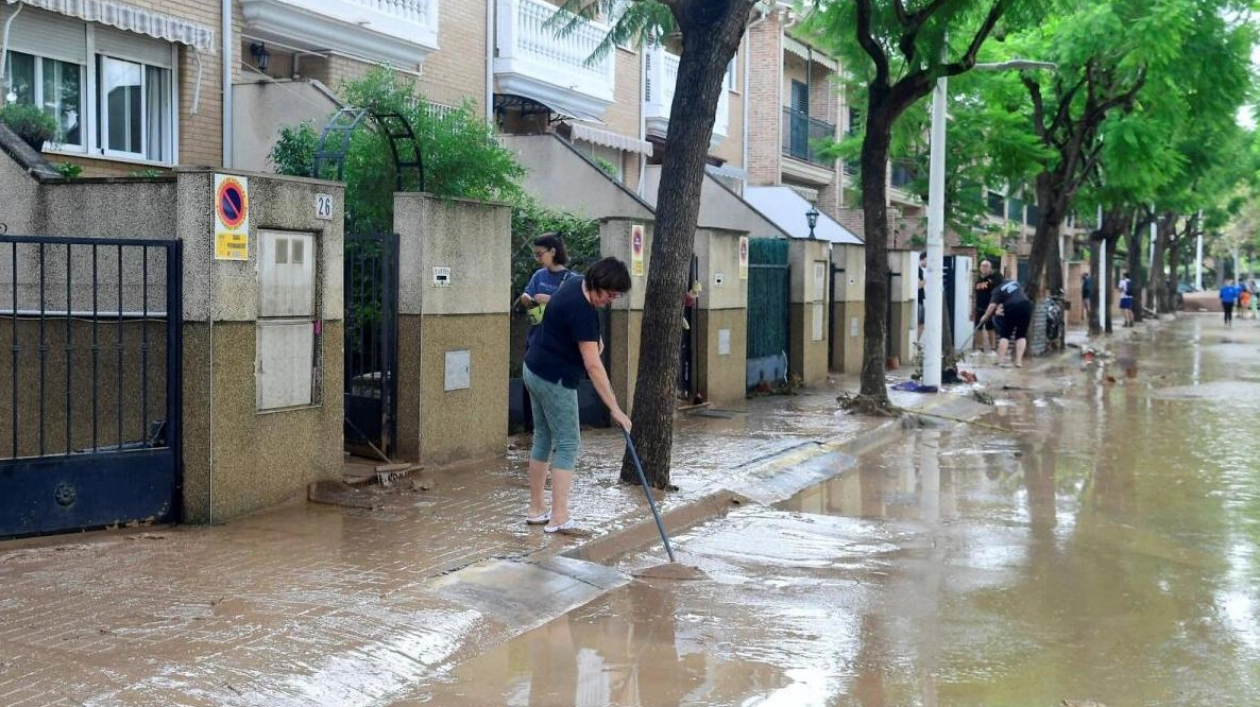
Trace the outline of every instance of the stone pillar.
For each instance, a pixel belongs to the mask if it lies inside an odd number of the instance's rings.
[[[888,254],[889,270],[892,275],[889,298],[892,311],[892,321],[887,334],[891,342],[891,351],[890,356],[898,358],[900,367],[913,366],[914,344],[917,340],[917,303],[918,267],[917,254],[911,250],[889,249]]]
[[[743,400],[746,394],[747,362],[747,280],[739,277],[739,241],[747,232],[704,228],[697,230],[695,248],[698,264],[698,281],[704,286],[697,303],[697,388],[708,401],[717,404],[728,404]]]
[[[280,503],[304,492],[311,481],[340,478],[343,461],[343,184],[254,174],[231,173],[248,180],[249,260],[215,260],[215,172],[200,168],[178,171],[175,198],[176,234],[184,241],[183,484],[184,519],[191,522],[217,522]],[[267,230],[312,238],[315,292],[311,326],[316,360],[310,402],[271,409],[259,397],[259,385],[273,368],[260,365],[260,354],[267,351],[261,317],[260,245]],[[325,221],[316,217],[316,193],[332,197],[333,217]]]
[[[511,215],[508,206],[467,200],[439,199],[424,193],[395,194],[395,226],[400,238],[398,405],[398,454],[403,458],[437,466],[504,454],[507,434],[511,287],[510,256]]]
[[[608,331],[604,333],[609,350],[606,358],[611,385],[621,407],[628,415],[631,411],[639,361],[643,312],[648,269],[650,265],[653,223],[623,219],[603,219],[600,226],[601,257],[615,257],[626,263],[631,272],[632,289],[626,296],[612,302]],[[635,263],[636,234],[641,234],[641,274],[637,274]],[[684,303],[678,302],[680,309]]]
[[[835,288],[831,298],[832,315],[834,324],[830,344],[832,352],[831,367],[838,372],[859,373],[862,367],[865,315],[865,248],[860,245],[834,245],[832,249],[832,266],[840,270],[834,277]]]
[[[790,242],[789,259],[791,270],[790,362],[788,371],[800,377],[806,386],[826,382],[828,343],[826,320],[829,256],[830,243],[823,241],[795,239]]]

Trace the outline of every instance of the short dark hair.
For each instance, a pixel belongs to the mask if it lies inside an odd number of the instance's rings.
[[[631,288],[631,279],[626,264],[614,257],[606,257],[596,262],[587,269],[585,277],[589,290],[600,290],[621,293],[628,292]]]
[[[569,260],[565,246],[560,236],[555,233],[547,233],[538,237],[533,241],[533,245],[537,247],[554,250],[553,261],[558,265],[567,265]]]

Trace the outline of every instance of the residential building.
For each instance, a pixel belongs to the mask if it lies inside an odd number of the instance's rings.
[[[79,164],[85,175],[116,176],[182,164],[215,165],[223,163],[223,79],[222,4],[203,0],[8,0],[0,5],[0,29],[6,39],[3,51],[3,101],[40,105],[56,119],[61,134],[43,149],[52,162]]]

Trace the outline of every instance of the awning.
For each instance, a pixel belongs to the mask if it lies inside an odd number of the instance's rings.
[[[649,156],[653,154],[653,147],[650,142],[577,123],[571,124],[572,132],[572,140],[578,140],[622,151],[643,154]]]
[[[812,48],[800,41],[788,36],[783,36],[783,42],[784,50],[806,61],[811,61],[827,68],[834,72],[838,72],[838,63],[833,59]]]
[[[805,214],[812,208],[812,204],[790,187],[776,186],[772,187],[746,187],[743,198],[765,217],[793,238],[808,239],[810,231]],[[820,212],[814,230],[815,239],[837,244],[848,244],[859,245],[863,244],[862,239],[824,213]]]
[[[211,54],[215,53],[215,32],[210,28],[175,17],[111,0],[4,0],[9,4],[22,3],[48,11],[97,23],[175,43],[187,45]]]

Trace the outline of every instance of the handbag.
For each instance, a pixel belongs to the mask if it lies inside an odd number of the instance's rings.
[[[531,326],[537,326],[541,324],[545,313],[546,303],[535,302],[534,306],[526,310],[527,315]],[[563,285],[566,280],[571,276],[572,272],[566,269],[560,284]]]

